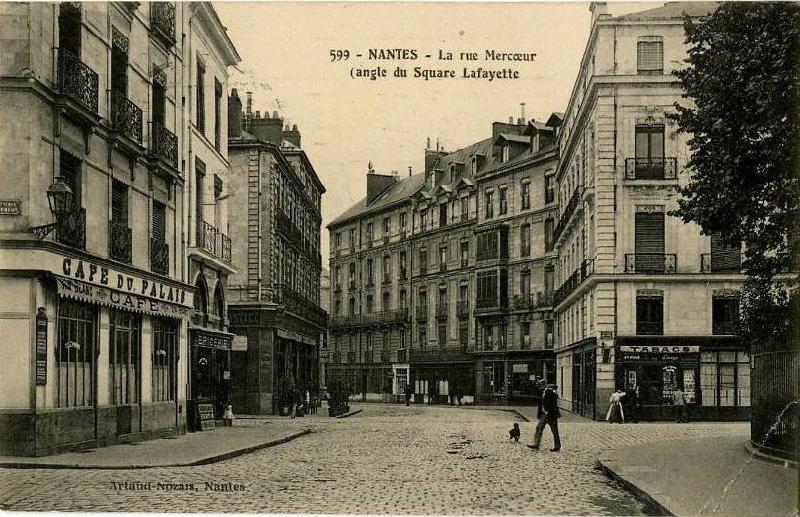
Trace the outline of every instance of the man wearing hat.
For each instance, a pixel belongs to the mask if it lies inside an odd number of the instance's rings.
[[[554,445],[550,452],[556,452],[560,451],[561,445],[558,427],[558,419],[561,415],[558,406],[558,397],[556,392],[557,386],[552,384],[546,386],[542,395],[537,411],[538,422],[535,430],[534,443],[528,447],[538,451],[545,426],[549,425],[553,435]],[[544,386],[544,382],[542,379],[539,386]]]

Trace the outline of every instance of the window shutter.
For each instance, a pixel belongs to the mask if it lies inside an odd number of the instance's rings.
[[[637,213],[635,217],[635,254],[664,254],[664,213],[655,213],[651,214],[645,213]]]
[[[659,41],[647,41],[649,42],[640,41],[637,45],[637,70],[642,71],[656,72],[663,70],[663,43]]]
[[[112,202],[111,213],[112,221],[118,224],[127,225],[128,219],[128,204],[127,187],[121,182],[114,180],[112,187]]]
[[[166,241],[166,213],[164,204],[154,201],[153,203],[152,238],[158,242],[163,243]]]
[[[724,245],[721,234],[711,234],[711,265],[712,271],[740,271],[740,257],[741,251],[740,246],[736,247],[732,247]]]

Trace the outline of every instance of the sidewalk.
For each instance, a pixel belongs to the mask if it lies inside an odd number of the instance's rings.
[[[214,430],[186,434],[175,438],[153,440],[105,447],[78,452],[72,452],[42,457],[20,457],[0,456],[0,468],[96,469],[138,469],[158,467],[174,467],[199,465],[218,462],[261,449],[285,443],[312,432],[310,423],[302,419],[282,420],[276,418],[244,417],[235,419],[235,425],[231,427],[218,427]]]
[[[672,440],[644,444],[604,453],[598,462],[609,475],[625,484],[642,498],[653,500],[660,513],[684,516],[697,514],[797,516],[798,490],[798,470],[753,457],[744,447],[750,437],[745,432],[741,436]]]

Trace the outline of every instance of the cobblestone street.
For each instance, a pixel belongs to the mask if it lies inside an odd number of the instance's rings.
[[[627,491],[610,481],[595,465],[601,451],[657,440],[731,435],[741,431],[743,424],[636,424],[615,426],[605,423],[573,423],[566,420],[561,427],[563,450],[557,454],[545,451],[552,445],[547,430],[540,454],[524,446],[532,440],[534,422],[521,422],[522,443],[510,444],[506,434],[516,416],[506,411],[456,408],[361,405],[364,411],[347,419],[313,418],[267,423],[292,427],[312,426],[316,432],[283,445],[214,464],[188,468],[159,468],[139,470],[0,470],[0,508],[12,510],[131,511],[359,513],[380,514],[560,514],[642,515],[642,505]]]

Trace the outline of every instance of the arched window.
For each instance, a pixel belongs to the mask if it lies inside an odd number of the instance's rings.
[[[201,274],[198,278],[195,285],[194,300],[194,309],[196,314],[193,318],[193,323],[204,326],[208,309],[207,291],[206,284]]]
[[[221,286],[218,284],[216,287],[214,295],[214,303],[213,310],[215,315],[220,318],[219,325],[219,329],[223,331],[224,323],[224,300]]]

